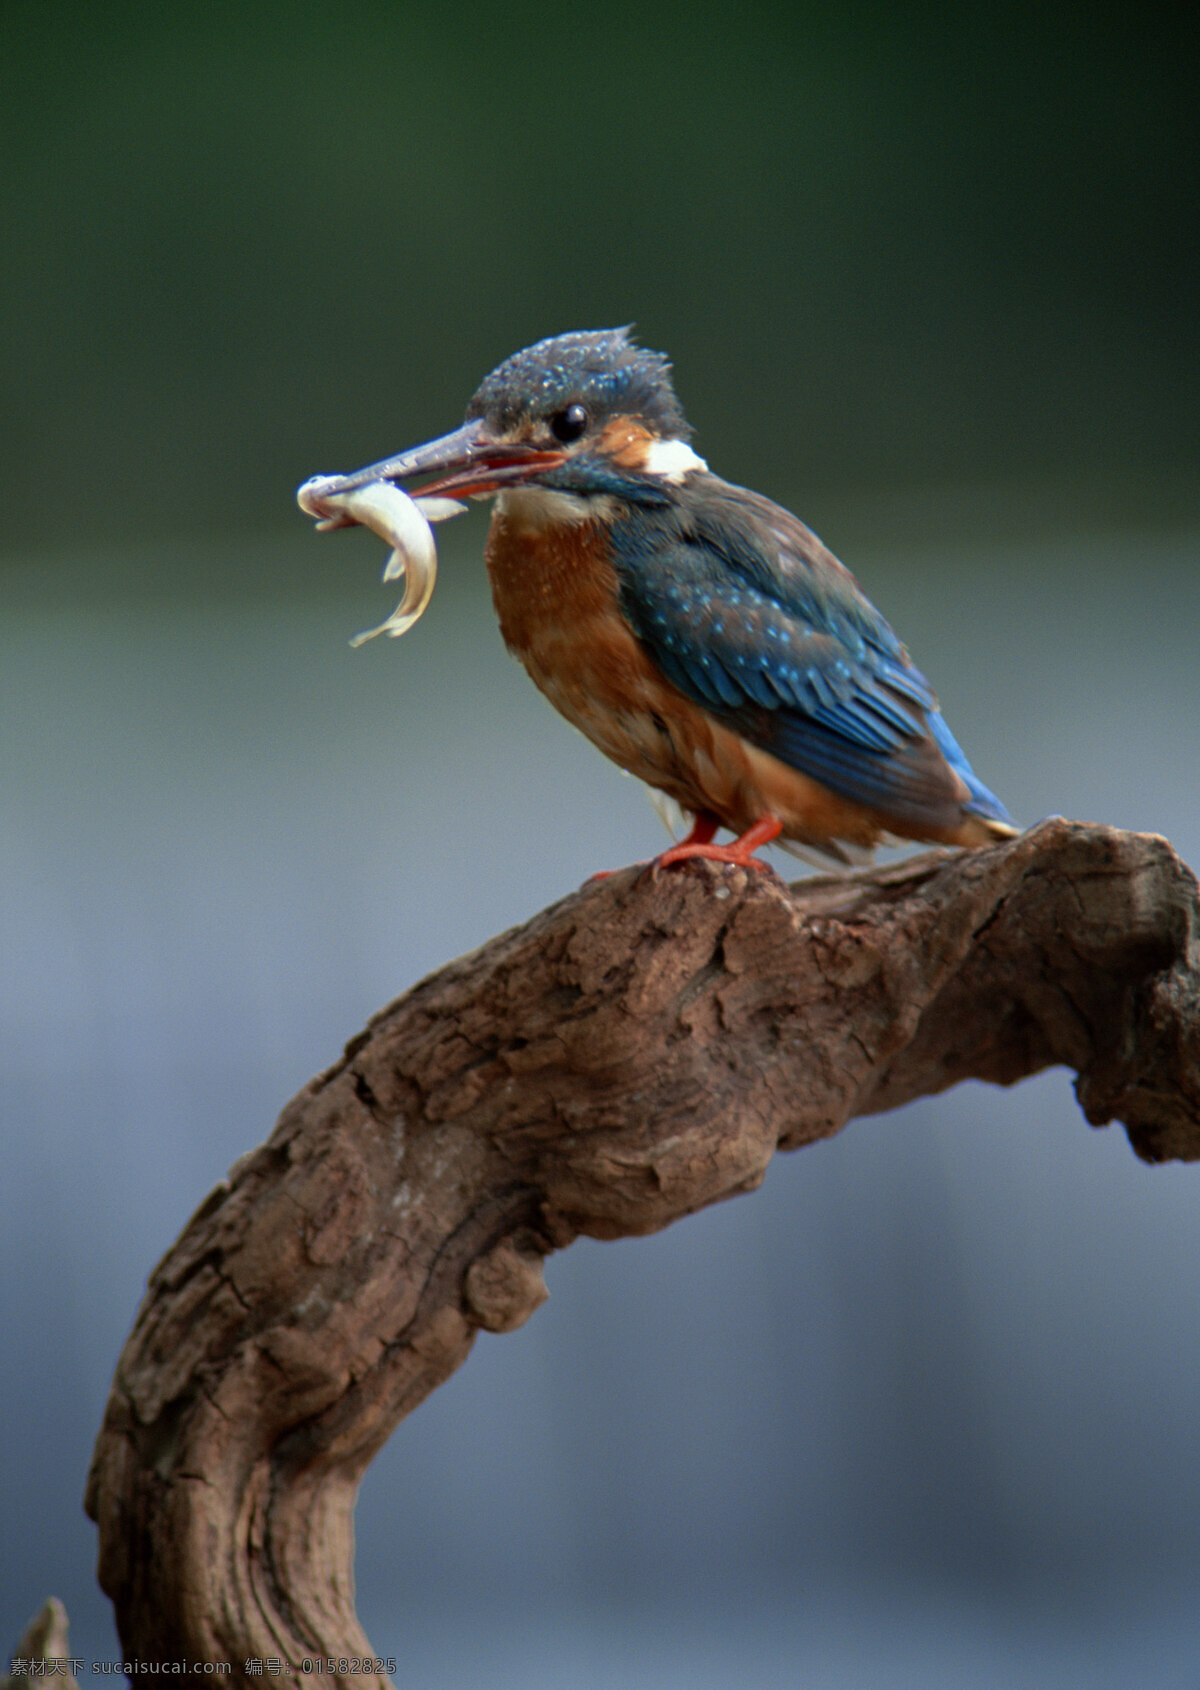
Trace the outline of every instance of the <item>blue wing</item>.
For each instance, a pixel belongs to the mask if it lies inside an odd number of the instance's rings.
[[[806,527],[772,502],[706,475],[690,478],[686,499],[657,510],[639,510],[613,525],[613,542],[622,609],[662,672],[685,694],[758,746],[842,796],[917,827],[952,829],[966,810],[987,819],[1010,820],[999,800],[980,783],[938,712],[935,695],[892,631],[847,572]]]

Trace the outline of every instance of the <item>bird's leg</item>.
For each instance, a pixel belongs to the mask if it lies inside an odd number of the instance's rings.
[[[694,814],[691,830],[673,849],[677,850],[690,845],[708,845],[714,838],[719,827],[719,820],[712,812],[701,810]]]
[[[686,837],[673,849],[677,850],[685,846],[707,846],[713,839],[720,825],[718,818],[710,812],[702,810],[694,814],[692,827]],[[587,884],[610,877],[613,871],[604,870],[596,872],[589,876]],[[656,867],[662,859],[654,858],[645,866],[649,869]]]
[[[711,844],[717,825],[716,820],[704,811],[697,815],[693,829],[686,839],[660,855],[655,861],[655,867],[666,867],[677,862],[697,858],[763,870],[770,866],[754,856],[756,850],[779,836],[782,831],[782,821],[771,815],[764,815],[730,845],[724,847]]]

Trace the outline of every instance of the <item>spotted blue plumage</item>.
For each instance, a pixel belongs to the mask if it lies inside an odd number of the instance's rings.
[[[622,611],[664,675],[688,698],[737,730],[742,737],[840,795],[918,827],[952,828],[963,809],[988,820],[1010,821],[1000,801],[977,779],[941,717],[932,688],[850,575],[800,522],[770,501],[703,473],[688,477],[686,499],[667,496],[653,505],[629,500],[610,530]],[[962,780],[971,796],[964,805],[949,769]]]

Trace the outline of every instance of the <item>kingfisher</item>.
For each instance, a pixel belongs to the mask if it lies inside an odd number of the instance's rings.
[[[621,328],[560,334],[515,353],[487,375],[468,404],[464,424],[444,436],[328,482],[333,493],[431,475],[420,495],[495,497],[485,557],[503,639],[553,705],[613,761],[677,804],[692,820],[688,836],[655,860],[662,867],[691,857],[762,868],[754,852],[771,841],[841,863],[864,860],[877,844],[902,839],[981,848],[1018,832],[1000,800],[978,779],[941,715],[933,689],[852,575],[799,519],[767,497],[724,481],[695,452],[665,354],[643,349]],[[721,828],[735,836],[731,844],[715,843]]]

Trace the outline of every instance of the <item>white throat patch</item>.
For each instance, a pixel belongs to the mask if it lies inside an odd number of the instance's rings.
[[[547,528],[608,519],[614,514],[614,502],[609,495],[583,496],[563,491],[528,485],[503,489],[496,497],[496,509],[515,529],[535,532]]]
[[[695,453],[684,440],[655,440],[650,443],[642,466],[643,471],[673,483],[679,483],[690,471],[707,471],[707,463]]]

